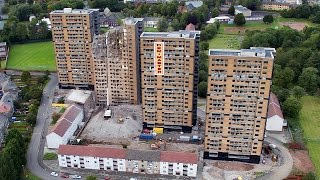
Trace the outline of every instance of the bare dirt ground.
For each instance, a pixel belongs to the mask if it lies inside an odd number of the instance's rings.
[[[263,164],[254,164],[232,161],[227,162],[229,161],[208,160],[210,161],[205,160],[205,166],[204,166],[202,175],[205,180],[232,180],[238,178],[236,177],[241,177],[244,179],[254,179],[256,178],[258,174],[263,174],[271,169],[271,165]]]
[[[218,161],[216,162],[215,162],[214,166],[215,166],[221,169],[231,171],[248,171],[254,169],[254,165],[245,163],[237,162]]]
[[[303,28],[307,25],[305,23],[299,22],[281,22],[280,24],[283,26],[288,26],[293,29],[300,31],[304,29]]]
[[[166,144],[165,148],[161,148],[161,150],[168,151],[177,151],[194,153],[200,151],[200,150],[202,147],[201,145],[193,144],[175,143],[166,143]],[[129,149],[144,150],[152,150],[151,148],[151,144],[156,143],[156,141],[144,142],[145,141],[134,140],[136,141],[131,141],[129,145],[128,146]]]
[[[293,159],[293,164],[295,168],[303,172],[303,173],[307,173],[311,171],[314,171],[315,169],[309,156],[307,151],[305,150],[289,150],[290,153]]]
[[[105,120],[103,116],[104,114],[104,110],[92,118],[85,128],[83,132],[80,137],[81,138],[86,140],[90,143],[123,144],[129,144],[132,138],[139,135],[142,129],[141,108],[140,106],[128,105],[122,105],[115,107],[110,107],[112,113],[112,117],[106,120]],[[124,121],[121,123],[117,122],[120,118]]]

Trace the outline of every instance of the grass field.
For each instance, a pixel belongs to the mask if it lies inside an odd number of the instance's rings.
[[[209,46],[209,48],[216,49],[239,49],[240,47],[240,38],[241,40],[242,36],[235,35],[231,35],[217,34],[214,38],[209,41],[208,40]]]
[[[160,31],[156,28],[149,27],[145,27],[144,30],[146,32],[158,32]]]
[[[6,69],[22,70],[35,71],[44,71],[48,70],[51,71],[55,71],[56,67],[55,68],[54,51],[53,43],[51,41],[49,42],[42,42],[23,44],[12,45],[10,49],[9,57],[7,62]]]
[[[306,139],[308,151],[311,158],[316,169],[316,171],[319,178],[320,176],[320,155],[319,151],[320,147],[320,97],[308,96],[306,96],[302,98],[303,107],[300,113],[300,118],[302,129],[303,129],[304,139]]]

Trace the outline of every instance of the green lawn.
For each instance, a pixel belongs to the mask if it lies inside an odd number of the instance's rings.
[[[160,31],[156,28],[149,27],[145,27],[144,30],[146,32],[158,32]]]
[[[309,151],[310,156],[316,169],[317,175],[320,176],[320,155],[319,151],[320,147],[320,97],[308,96],[306,96],[302,98],[303,107],[300,113],[300,117],[301,125],[303,130],[304,138],[305,138],[307,143],[307,147]]]
[[[231,35],[217,34],[214,38],[209,41],[208,41],[210,50],[211,49],[239,49],[240,47],[240,43],[242,36],[236,35]]]
[[[44,160],[54,160],[58,159],[58,155],[55,153],[45,153],[43,159]]]
[[[19,44],[13,45],[11,46],[8,61],[6,67],[6,69],[22,70],[35,71],[44,71],[48,70],[51,71],[55,71],[56,67],[55,65],[54,50],[53,44],[50,40],[50,42],[42,42],[23,44]]]

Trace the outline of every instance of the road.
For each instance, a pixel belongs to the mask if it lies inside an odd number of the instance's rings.
[[[263,176],[255,179],[259,180],[263,180],[278,179],[284,179],[291,173],[293,165],[293,160],[291,155],[289,151],[286,147],[283,146],[283,143],[276,139],[271,137],[267,137],[266,139],[265,137],[265,141],[272,144],[275,144],[278,149],[279,149],[281,153],[281,157],[280,162],[281,160],[281,165],[277,167],[272,167],[270,172]]]
[[[53,178],[50,174],[51,170],[45,170],[39,163],[39,158],[42,158],[43,154],[43,149],[48,126],[50,120],[49,113],[51,108],[51,104],[54,92],[54,90],[58,83],[56,74],[52,74],[54,75],[50,75],[50,80],[44,89],[44,91],[39,108],[37,117],[37,121],[33,131],[33,133],[29,146],[27,153],[27,167],[32,173],[33,174],[45,180],[54,180],[57,178]],[[42,163],[41,159],[40,160]]]

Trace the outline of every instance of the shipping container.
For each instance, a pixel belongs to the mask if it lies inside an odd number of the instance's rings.
[[[190,141],[190,137],[188,136],[180,136],[179,140],[180,138],[180,141]]]
[[[152,140],[154,136],[151,134],[140,134],[139,139],[144,140]]]
[[[163,134],[163,128],[153,128],[153,132],[157,133],[158,134]]]

